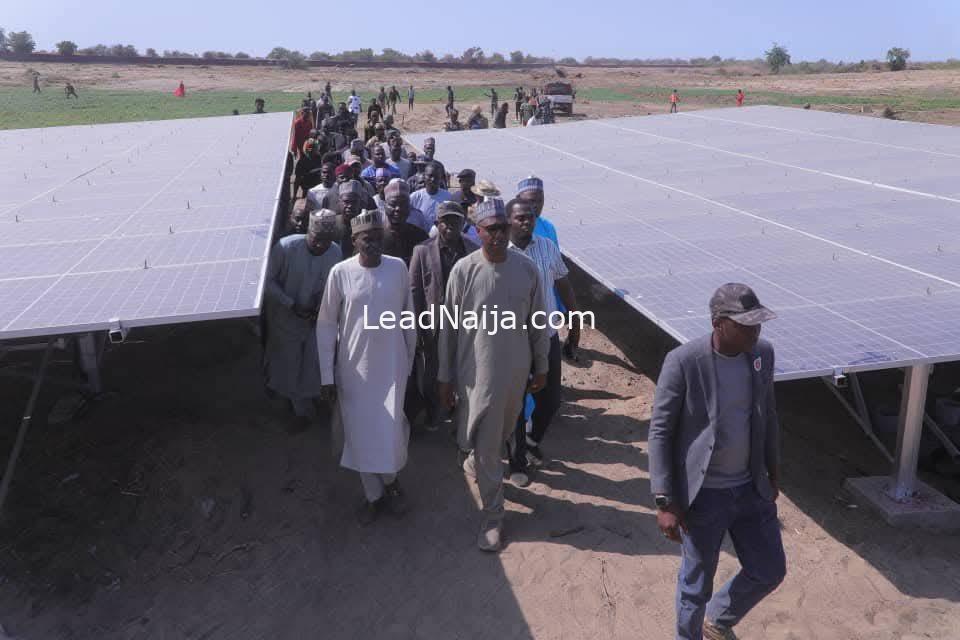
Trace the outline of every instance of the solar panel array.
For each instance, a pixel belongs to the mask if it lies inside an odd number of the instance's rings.
[[[114,317],[128,327],[257,314],[273,222],[283,173],[291,116],[278,114],[4,131],[0,132],[0,339],[107,329]]]
[[[776,107],[748,107],[645,117],[587,121],[549,126],[436,134],[438,156],[452,174],[464,167],[476,169],[479,178],[493,180],[509,197],[518,179],[534,173],[546,181],[546,215],[558,228],[561,248],[568,257],[682,342],[710,331],[707,301],[716,287],[728,281],[747,282],[780,317],[763,328],[777,348],[776,377],[787,379],[960,359],[960,129],[949,127]]]

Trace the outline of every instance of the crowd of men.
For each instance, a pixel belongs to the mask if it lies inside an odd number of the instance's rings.
[[[521,181],[507,197],[469,167],[451,176],[436,156],[436,140],[428,137],[418,151],[406,143],[388,115],[381,122],[378,100],[369,106],[364,137],[358,137],[352,118],[326,110],[319,129],[313,118],[324,103],[305,102],[293,121],[290,152],[295,156],[290,214],[282,237],[273,247],[266,289],[264,364],[267,388],[288,405],[303,427],[330,407],[341,465],[359,472],[365,496],[357,517],[368,524],[385,512],[401,515],[408,506],[397,476],[406,463],[410,427],[434,431],[447,424],[455,433],[463,469],[477,480],[484,510],[478,544],[484,550],[500,549],[503,518],[503,462],[507,461],[511,483],[528,486],[532,468],[544,462],[542,443],[560,403],[562,351],[574,358],[581,334],[578,325],[568,329],[564,350],[557,330],[531,320],[534,312],[576,311],[578,307],[552,224],[543,215],[544,183],[533,175]],[[450,319],[493,309],[514,314],[519,328],[505,331],[440,323],[442,306]],[[378,319],[428,311],[433,326],[369,328]]]
[[[544,215],[546,184],[534,175],[522,180],[506,194],[467,166],[451,174],[436,156],[436,139],[427,137],[420,150],[408,145],[377,98],[368,108],[363,137],[359,137],[354,108],[309,98],[296,116],[290,137],[294,163],[290,214],[271,255],[266,285],[263,368],[269,393],[283,400],[303,427],[319,416],[328,416],[340,465],[358,473],[364,496],[356,516],[366,526],[388,513],[400,518],[410,507],[398,477],[406,465],[411,428],[435,431],[447,426],[455,436],[458,465],[477,485],[482,507],[477,543],[482,551],[498,551],[503,544],[505,478],[520,488],[529,485],[532,471],[548,459],[543,446],[561,401],[562,358],[577,358],[581,327],[571,320],[579,305],[559,248],[557,230]],[[681,544],[681,563],[677,591],[677,639],[731,640],[735,624],[783,580],[786,567],[775,502],[779,493],[778,423],[773,395],[774,352],[770,344],[759,339],[761,324],[775,318],[746,284],[721,285],[709,302],[713,331],[669,353],[659,378],[649,432],[649,471],[659,527],[664,536]],[[729,532],[743,568],[714,595],[713,582],[723,536]],[[482,324],[462,321],[469,312],[480,318],[492,308],[516,318],[514,325],[494,331]],[[533,319],[555,312],[567,318],[564,344],[557,329]],[[385,94],[387,110],[395,108],[395,89]],[[434,323],[402,322],[425,315]],[[459,323],[438,321],[444,312]]]

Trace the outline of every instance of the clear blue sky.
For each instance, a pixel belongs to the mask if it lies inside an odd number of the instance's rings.
[[[760,57],[774,39],[789,48],[794,60],[851,60],[882,58],[891,46],[909,47],[915,61],[960,58],[960,0],[666,0],[655,2],[636,0],[562,0],[534,1],[478,0],[472,3],[412,0],[363,2],[314,1],[303,4],[314,18],[292,15],[293,1],[162,0],[156,3],[133,0],[3,0],[0,28],[31,31],[41,49],[52,49],[55,42],[66,38],[83,46],[120,43],[159,49],[245,51],[253,55],[265,55],[275,45],[305,52],[390,47],[412,54],[428,48],[437,53],[459,53],[470,46],[481,46],[486,53],[519,49],[539,55],[584,57],[589,55],[634,58],[720,56],[742,58]],[[362,8],[387,7],[378,20],[361,19]]]

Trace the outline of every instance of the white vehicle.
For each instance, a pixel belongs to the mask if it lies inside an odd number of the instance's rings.
[[[552,110],[557,113],[562,113],[569,115],[573,115],[573,105],[575,97],[575,92],[571,84],[562,82],[553,82],[546,85],[543,90],[543,94],[550,102]]]

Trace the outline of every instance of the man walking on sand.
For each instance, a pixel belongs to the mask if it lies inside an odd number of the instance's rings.
[[[670,95],[670,113],[678,113],[678,106],[680,99],[678,92],[675,88]]]
[[[359,473],[365,497],[357,513],[358,520],[365,525],[374,521],[385,508],[399,517],[407,510],[407,503],[396,476],[407,462],[409,425],[403,411],[405,388],[413,364],[417,337],[415,329],[392,325],[371,329],[365,326],[368,317],[375,325],[391,313],[394,319],[413,309],[407,266],[400,259],[383,255],[384,223],[378,210],[364,212],[350,222],[357,254],[331,268],[325,288],[316,324],[322,395],[335,401],[333,428],[335,442],[341,450],[340,465]]]
[[[676,596],[677,640],[737,640],[732,628],[785,578],[786,564],[775,503],[779,493],[779,430],[774,393],[774,348],[759,338],[762,323],[777,317],[760,303],[753,291],[744,284],[728,283],[717,289],[710,301],[713,332],[670,351],[665,360],[657,385],[648,436],[650,484],[657,509],[657,523],[664,537],[681,544],[681,561]],[[712,591],[723,537],[728,532],[743,568],[717,592]]]
[[[439,365],[437,394],[442,406],[455,411],[458,444],[462,452],[470,452],[463,462],[463,471],[477,481],[483,513],[477,546],[484,551],[500,550],[504,516],[503,459],[506,445],[522,406],[524,391],[536,393],[545,386],[548,367],[549,338],[541,323],[534,321],[533,314],[544,310],[543,293],[537,268],[530,259],[508,248],[510,226],[502,199],[487,199],[476,206],[476,218],[482,249],[467,255],[452,265],[443,305],[450,317],[460,317],[459,326],[449,322],[441,325],[438,346]],[[466,313],[485,318],[491,309],[499,311],[493,328],[466,321]],[[514,319],[501,325],[498,319]]]

